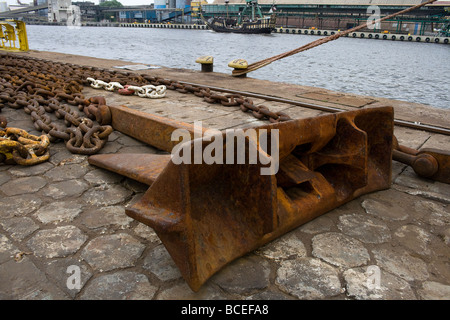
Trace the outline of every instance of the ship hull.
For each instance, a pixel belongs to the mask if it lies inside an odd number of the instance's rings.
[[[259,19],[254,22],[247,21],[237,25],[236,20],[223,18],[220,17],[211,19],[208,21],[205,20],[205,22],[208,27],[216,32],[229,33],[234,33],[257,34],[270,34],[275,28],[275,15],[269,18]]]

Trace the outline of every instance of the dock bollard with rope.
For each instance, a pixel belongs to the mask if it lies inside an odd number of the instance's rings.
[[[314,41],[298,48],[275,56],[261,60],[257,62],[248,65],[248,67],[244,69],[239,69],[235,68],[232,72],[232,76],[238,77],[263,67],[271,63],[286,57],[305,51],[326,43],[337,39],[341,37],[357,31],[386,20],[411,11],[435,2],[437,0],[431,0],[420,4],[384,17],[347,30],[339,32],[333,35],[323,38]]]

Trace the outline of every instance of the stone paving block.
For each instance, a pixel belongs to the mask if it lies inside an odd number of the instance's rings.
[[[337,267],[355,267],[365,265],[370,259],[369,253],[360,241],[340,233],[330,232],[317,235],[312,239],[312,245],[313,249],[312,254],[314,257],[319,258]]]
[[[123,145],[113,142],[115,143],[109,142],[111,143],[107,143],[98,153],[99,154],[112,154],[118,152],[122,147],[123,149]]]
[[[270,270],[268,261],[260,257],[252,255],[249,255],[234,261],[221,270],[209,280],[220,287],[227,293],[246,294],[248,295],[256,292],[256,291],[265,289],[269,284],[269,280]]]
[[[259,293],[254,294],[250,296],[246,297],[246,300],[292,300],[296,299],[286,294],[277,291],[273,291],[269,290],[268,291],[264,291]]]
[[[140,274],[136,272],[126,271],[120,271],[115,273],[100,276],[94,279],[88,284],[80,298],[83,300],[149,300],[153,298],[158,288],[150,284],[149,280],[144,274]]]
[[[52,181],[62,181],[81,178],[90,170],[87,164],[83,165],[83,164],[67,164],[62,166],[58,166],[48,171],[43,175],[48,178]]]
[[[383,220],[391,220],[395,221],[407,219],[409,216],[406,209],[400,206],[396,206],[395,203],[373,199],[365,199],[361,204],[367,213]]]
[[[443,233],[443,237],[446,244],[450,246],[450,228],[446,228],[444,232]]]
[[[37,209],[41,206],[42,200],[38,196],[30,194],[26,194],[22,195],[14,196],[10,197],[0,198],[0,207],[2,211],[1,218],[10,218],[14,216],[21,216],[26,215],[32,212]]]
[[[144,250],[145,246],[132,236],[124,233],[117,234],[100,236],[90,241],[84,248],[81,253],[81,258],[87,262],[93,269],[103,272],[121,268],[133,266]]]
[[[52,223],[56,223],[64,221],[66,222],[70,222],[80,214],[82,210],[82,204],[76,201],[57,201],[41,207],[40,209],[35,212],[34,216],[41,222],[45,224]]]
[[[358,214],[348,214],[339,217],[338,227],[342,232],[363,242],[364,243],[381,243],[389,241],[391,237],[390,231],[387,225],[382,221],[376,218],[371,217]]]
[[[69,225],[67,226],[62,226],[51,229],[40,230],[29,240],[27,242],[28,247],[32,250],[35,256],[47,258],[65,257],[78,251],[87,239],[88,238],[81,230],[74,226]]]
[[[6,171],[12,168],[13,167],[15,166],[13,165],[8,165],[2,164],[0,167],[0,172]]]
[[[83,177],[86,181],[92,185],[108,184],[112,184],[117,183],[123,180],[123,176],[108,171],[103,169],[95,169],[90,171]]]
[[[378,249],[373,249],[372,252],[379,267],[407,281],[412,281],[416,280],[421,281],[427,280],[429,276],[427,265],[422,259],[415,257],[408,253],[403,250],[398,252],[391,249],[382,248]]]
[[[427,281],[423,283],[423,287],[419,290],[419,294],[421,298],[421,299],[428,300],[450,300],[450,287],[449,285],[445,285],[437,282],[431,281]]]
[[[37,268],[26,256],[25,258],[18,262],[11,260],[0,265],[0,296],[5,300],[54,300],[65,300],[69,298],[56,286],[48,280],[44,273]]]
[[[278,261],[278,260],[282,260],[300,257],[304,257],[308,254],[305,247],[301,240],[299,240],[295,233],[292,232],[282,237],[269,243],[255,251],[255,253],[264,257]]]
[[[164,281],[168,281],[177,279],[183,276],[182,275],[171,257],[166,249],[163,245],[159,245],[151,250],[150,251],[145,258],[143,262],[143,268],[149,271],[156,276],[159,280]]]
[[[133,198],[128,204],[129,206],[132,202],[134,205],[136,196],[142,195],[144,193],[148,190],[149,186],[143,183],[137,181],[130,178],[125,178],[122,184],[123,186],[137,194]]]
[[[17,165],[12,167],[7,171],[10,173],[14,176],[19,177],[33,176],[42,174],[53,168],[54,166],[53,164],[47,161],[43,163],[31,166],[21,166]]]
[[[140,154],[152,154],[156,153],[157,149],[147,146],[141,145],[143,146],[131,146],[129,147],[125,146],[120,149],[117,153],[131,154],[135,153]]]
[[[8,181],[11,180],[11,176],[5,171],[6,172],[0,172],[0,185],[2,185]]]
[[[120,144],[124,146],[146,146],[146,144],[135,139],[131,137],[126,135],[127,134],[122,134],[122,135],[118,137],[115,141],[115,142]]]
[[[138,236],[147,240],[155,244],[159,244],[163,243],[161,241],[154,230],[150,227],[142,223],[139,223],[134,229],[134,233]]]
[[[422,213],[422,219],[427,223],[434,226],[450,226],[450,206],[445,204],[440,203],[426,200],[421,200],[416,202],[415,203],[415,208],[417,211]]]
[[[105,230],[109,228],[127,229],[134,220],[125,214],[125,208],[119,205],[117,206],[111,206],[99,208],[95,208],[88,210],[84,212],[81,218],[81,223],[87,227],[91,229],[101,230]]]
[[[89,189],[89,185],[85,182],[80,180],[66,180],[68,181],[55,182],[48,185],[44,188],[42,192],[44,196],[52,198],[56,200],[73,197],[78,197],[84,192]]]
[[[309,234],[315,234],[324,232],[332,230],[332,229],[335,225],[333,221],[330,217],[326,215],[322,215],[314,219],[299,227],[299,231]]]
[[[316,258],[305,257],[292,260],[286,260],[281,262],[280,267],[277,271],[276,283],[281,290],[300,299],[322,299],[337,296],[343,292],[342,285],[339,279],[338,272],[335,268]]]
[[[12,180],[5,183],[0,186],[0,191],[1,191],[8,196],[12,196],[17,195],[33,193],[39,190],[44,187],[47,183],[46,179],[42,177],[38,176],[39,177],[25,177]]]
[[[409,283],[402,279],[392,275],[390,273],[380,270],[376,273],[367,267],[360,267],[362,268],[348,269],[343,274],[346,285],[346,293],[348,297],[360,300],[413,300],[417,299]],[[374,277],[379,277],[379,279],[374,279]],[[373,267],[377,268],[377,266],[369,266]]]
[[[12,259],[14,255],[20,252],[20,250],[12,243],[10,239],[4,235],[0,233],[0,264]]]
[[[198,292],[193,292],[189,287],[186,282],[182,282],[171,287],[167,289],[163,289],[156,297],[157,300],[226,300],[230,298],[220,289],[208,282],[203,285]]]
[[[131,196],[132,192],[119,185],[113,185],[105,184],[90,189],[85,193],[83,194],[82,199],[83,202],[96,206],[102,206],[115,205],[123,202]]]
[[[14,218],[0,220],[0,223],[4,230],[9,233],[12,238],[19,241],[22,240],[35,231],[39,229],[39,227],[31,218],[25,217],[12,217]]]
[[[418,195],[427,198],[439,201],[445,203],[450,203],[450,184],[447,184],[423,178],[420,177],[415,174],[412,168],[409,167],[404,171],[394,181],[393,189],[394,188],[412,195]]]
[[[398,241],[401,245],[409,249],[410,251],[419,255],[429,255],[433,252],[430,249],[430,243],[432,240],[432,235],[428,232],[423,229],[415,225],[404,225],[397,229],[394,233],[394,239]]]
[[[52,260],[47,262],[45,266],[45,272],[48,276],[50,278],[54,279],[56,285],[66,294],[73,299],[83,288],[87,282],[93,275],[87,266],[80,261],[72,257],[67,258],[59,259]]]
[[[50,157],[49,162],[55,165],[60,166],[68,165],[73,164],[79,164],[85,161],[86,161],[87,157],[88,156],[84,155],[73,154],[64,147],[63,147]]]

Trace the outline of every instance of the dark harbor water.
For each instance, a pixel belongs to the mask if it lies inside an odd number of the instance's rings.
[[[296,55],[280,60],[249,74],[254,78],[318,87],[343,92],[394,99],[430,105],[439,108],[450,108],[450,45],[438,44],[345,38],[341,38],[337,40]],[[203,55],[214,55],[214,71],[232,74],[227,62],[241,57],[251,63],[294,49],[317,39],[315,36],[292,34],[252,35],[216,33],[208,30],[160,29],[142,28],[84,27],[78,29],[70,29],[64,26],[45,26],[27,25],[30,49],[83,55],[100,58],[112,59],[177,68],[200,70],[199,65],[195,63],[196,58]]]

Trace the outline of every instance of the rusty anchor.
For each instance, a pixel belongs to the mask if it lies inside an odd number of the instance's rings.
[[[190,155],[191,162],[175,164],[172,155],[112,154],[93,155],[88,158],[90,163],[150,185],[140,201],[125,210],[127,215],[153,228],[164,244],[191,289],[196,291],[214,274],[228,263],[297,227],[365,193],[389,188],[391,183],[391,168],[393,144],[393,110],[390,106],[331,114],[270,124],[242,131],[245,142],[244,155],[249,160],[253,152],[257,152],[257,161],[240,163],[234,157],[234,164],[220,163],[194,163],[195,150],[203,152],[210,151],[214,143],[216,159],[228,160],[224,156],[237,151],[237,138],[234,144],[227,141],[227,133],[223,132],[211,138],[197,138],[183,144],[183,154],[192,151]],[[195,138],[195,129],[192,125],[148,114],[122,107],[111,107],[112,125],[115,129],[169,152],[177,145],[170,138],[173,131],[182,128]],[[248,133],[253,129],[259,138],[264,132],[270,135],[265,145]],[[268,174],[261,174],[263,169],[268,169],[278,158],[278,170]],[[271,144],[277,133],[278,144]]]

